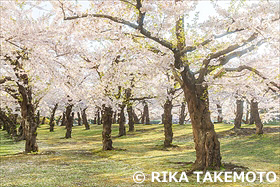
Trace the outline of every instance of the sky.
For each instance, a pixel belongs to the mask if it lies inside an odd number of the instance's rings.
[[[199,1],[195,12],[199,11],[200,13],[199,22],[202,22],[206,20],[211,15],[215,15],[216,13],[214,8],[210,1]],[[34,8],[33,13],[33,17],[36,18],[40,17],[41,16],[49,11],[51,11],[52,7],[49,1],[47,1],[40,4],[40,6],[42,8]],[[86,10],[89,6],[92,1],[89,1],[77,0],[77,3],[81,5],[83,10]],[[219,5],[224,6],[222,7],[229,6],[230,2],[231,1],[219,1]],[[191,15],[190,20],[192,19],[194,15]]]

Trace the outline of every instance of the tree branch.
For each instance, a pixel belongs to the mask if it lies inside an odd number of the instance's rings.
[[[195,46],[187,46],[179,53],[181,54],[188,53],[186,52],[191,52],[197,49],[197,46],[204,46],[208,44],[214,40],[217,39],[221,38],[230,34],[231,34],[241,31],[246,30],[244,29],[237,29],[234,31],[228,32],[228,31],[222,34],[216,35],[213,36],[213,39],[208,39],[202,42]]]
[[[140,31],[141,34],[154,41],[171,50],[174,51],[176,50],[174,45],[171,43],[167,41],[162,38],[160,38],[153,36],[151,32],[142,27],[138,27],[142,25],[138,25],[128,21],[121,18],[116,17],[108,15],[102,14],[93,14],[83,13],[82,15],[68,16],[66,17],[63,6],[63,3],[61,3],[61,8],[64,16],[64,20],[71,20],[83,18],[90,17],[102,18],[111,20],[111,21],[125,25],[126,25],[136,30]],[[138,23],[141,24],[141,21]]]
[[[208,67],[211,60],[227,54],[235,50],[244,46],[250,42],[256,39],[258,35],[257,33],[253,33],[248,39],[243,41],[241,45],[237,44],[232,45],[223,50],[220,51],[215,53],[210,54],[208,58],[203,60],[203,64],[201,69],[199,71],[198,81],[199,83],[203,82],[204,78],[204,76],[208,73],[209,73]],[[228,60],[227,62],[231,59],[238,56],[239,55],[243,55],[243,53],[245,54],[249,51],[247,50],[252,51],[255,47],[255,45],[250,46],[250,47],[240,51],[232,53],[228,55]],[[259,45],[262,43],[261,41]]]
[[[11,77],[5,77],[1,79],[0,80],[0,84],[2,84],[6,82],[7,81],[11,81],[12,80]]]
[[[260,72],[254,68],[251,67],[246,65],[241,65],[243,66],[240,66],[236,68],[223,68],[219,73],[214,76],[214,78],[217,78],[219,75],[220,74],[223,72],[240,72],[244,70],[248,70],[251,71],[260,77],[265,80],[269,79],[260,73],[262,72]],[[269,82],[269,83],[280,90],[280,85],[279,85],[276,83],[272,81]]]

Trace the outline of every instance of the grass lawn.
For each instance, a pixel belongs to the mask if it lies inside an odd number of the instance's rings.
[[[102,152],[102,142],[101,138],[102,126],[92,125],[90,130],[84,130],[83,126],[73,126],[72,139],[64,139],[65,131],[65,127],[61,127],[55,126],[55,131],[50,133],[47,125],[42,125],[38,130],[38,135],[37,139],[40,150],[38,154],[22,154],[24,147],[25,141],[18,142],[14,142],[6,136],[6,132],[0,130],[1,144],[0,154],[1,158],[0,175],[0,184],[4,187],[18,187],[22,186],[41,187],[57,187],[96,186],[100,187],[163,186],[278,186],[280,185],[279,180],[280,173],[279,169],[280,159],[279,161],[280,149],[279,132],[271,133],[260,136],[253,135],[247,136],[224,136],[220,138],[221,146],[222,160],[225,164],[230,162],[237,165],[248,167],[248,171],[274,171],[277,175],[277,182],[271,184],[267,183],[249,183],[245,182],[227,183],[197,183],[195,175],[189,176],[189,183],[165,183],[151,182],[151,172],[155,171],[160,172],[164,171],[175,172],[181,172],[189,169],[190,165],[184,163],[195,161],[195,153],[192,135],[192,130],[190,125],[173,125],[174,138],[173,143],[179,147],[165,149],[162,147],[164,138],[163,133],[163,125],[135,125],[136,131],[123,137],[117,137],[118,133],[118,125],[113,125],[113,146],[118,149],[111,151]],[[146,174],[146,179],[144,183],[140,184],[134,183],[132,176],[137,171],[141,171]],[[227,124],[215,124],[216,130],[219,134],[230,129],[234,126]],[[254,127],[251,125],[246,125],[242,127]]]

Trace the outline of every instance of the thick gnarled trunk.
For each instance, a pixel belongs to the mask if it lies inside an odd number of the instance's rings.
[[[197,86],[190,84],[187,87],[184,83],[183,88],[188,107],[189,112],[192,125],[195,146],[196,152],[196,160],[193,166],[193,170],[205,170],[208,168],[219,169],[221,166],[220,143],[217,136],[216,132],[215,132],[213,123],[211,121],[209,109],[209,100],[208,95],[207,86],[198,85]]]
[[[243,113],[243,105],[244,101],[239,99],[237,100],[236,101],[236,106],[237,104],[236,112],[236,116],[234,122],[234,128],[239,129],[241,128],[241,125]]]
[[[113,149],[112,142],[111,134],[112,120],[112,113],[113,115],[112,108],[110,107],[104,107],[104,109],[102,113],[103,124],[102,139],[103,146],[103,150],[111,150]]]
[[[173,138],[172,123],[172,101],[168,99],[167,99],[164,105],[164,114],[163,118],[164,126],[164,133],[165,137],[164,144],[165,147],[170,147],[172,143]]]

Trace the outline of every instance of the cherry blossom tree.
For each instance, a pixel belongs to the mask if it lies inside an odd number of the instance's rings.
[[[90,9],[83,13],[78,8],[73,6],[73,4],[59,1],[59,5],[65,20],[69,20],[76,21],[81,18],[87,20],[84,22],[97,22],[89,26],[97,29],[103,18],[109,20],[108,25],[112,28],[119,28],[118,24],[126,26],[124,30],[132,34],[140,34],[144,39],[153,42],[152,45],[161,51],[166,51],[171,60],[169,65],[173,68],[174,75],[184,91],[192,123],[196,153],[196,160],[193,169],[205,169],[209,167],[219,168],[221,164],[220,145],[211,120],[209,110],[208,85],[207,83],[209,75],[231,62],[235,58],[248,55],[259,46],[269,41],[274,42],[273,34],[278,32],[275,26],[279,20],[278,4],[274,2],[264,2],[250,3],[239,6],[239,2],[233,4],[226,9],[216,6],[218,16],[214,16],[202,25],[186,25],[185,21],[188,13],[195,9],[196,2],[183,1],[153,2],[137,0],[138,1],[102,2],[92,2]],[[123,33],[122,30],[115,30],[115,32]]]

